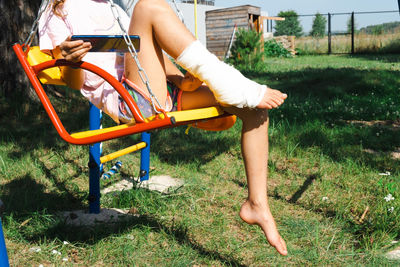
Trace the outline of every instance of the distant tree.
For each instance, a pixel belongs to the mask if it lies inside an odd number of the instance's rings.
[[[313,20],[312,29],[310,33],[310,35],[317,38],[321,38],[325,36],[327,19],[322,15],[320,13],[316,13],[316,14]]]
[[[392,33],[395,33],[400,32],[400,21],[396,21],[398,22],[392,22],[379,24],[375,25],[371,25],[361,28],[359,31],[363,33],[370,34]]]
[[[286,19],[282,21],[276,21],[275,31],[275,35],[278,36],[283,35],[287,35],[291,36],[293,35],[297,37],[301,36],[303,34],[303,30],[300,24],[299,20],[298,15],[295,11],[291,10],[287,11],[282,11],[278,13],[278,16]]]
[[[352,31],[352,16],[350,15],[347,22],[347,33],[349,33],[349,35]],[[357,31],[357,27],[356,20],[354,17],[354,30],[355,34]]]
[[[385,32],[384,27],[383,25],[377,25],[373,27],[372,30],[372,34],[376,35],[380,35],[384,33]]]

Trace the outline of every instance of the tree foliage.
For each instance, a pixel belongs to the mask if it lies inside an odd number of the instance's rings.
[[[320,13],[316,13],[316,14],[313,20],[312,29],[310,33],[310,35],[316,38],[321,38],[325,36],[327,19],[322,15]]]
[[[239,29],[236,33],[235,37],[236,37],[231,49],[231,55],[228,60],[229,63],[234,65],[242,70],[260,70],[263,66],[263,62],[261,50],[261,33],[257,33],[256,31],[252,30]]]
[[[380,35],[384,33],[384,29],[383,25],[375,25],[377,26],[373,27],[372,32],[372,34],[376,35]]]
[[[303,34],[303,30],[300,24],[299,18],[297,13],[292,10],[288,10],[290,11],[282,11],[278,13],[278,16],[286,19],[282,21],[276,21],[275,31],[275,35],[277,36],[286,35],[299,37]]]
[[[371,34],[378,34],[379,32],[384,33],[395,33],[400,31],[400,21],[396,21],[398,22],[393,22],[385,23],[374,25],[370,25],[360,29],[359,31],[362,33]]]
[[[292,57],[291,53],[287,49],[286,50],[282,44],[273,39],[272,39],[270,40],[269,40],[264,43],[264,55],[267,57],[283,57],[287,58]]]

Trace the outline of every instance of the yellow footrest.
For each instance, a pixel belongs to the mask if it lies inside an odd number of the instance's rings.
[[[207,107],[207,108],[179,111],[171,112],[167,113],[167,117],[174,117],[176,122],[178,123],[182,122],[199,120],[212,118],[217,117],[224,114],[224,112],[221,108],[217,107]],[[72,138],[78,138],[76,139],[89,137],[104,133],[112,132],[113,131],[127,128],[135,125],[135,122],[111,127],[102,129],[86,131],[71,134]],[[151,121],[155,119],[155,115],[146,119],[146,121]]]

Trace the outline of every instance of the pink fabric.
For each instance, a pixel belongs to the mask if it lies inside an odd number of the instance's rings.
[[[39,23],[39,41],[41,50],[52,50],[62,42],[70,35],[77,35],[106,34],[110,35],[121,34],[120,28],[112,13],[110,5],[107,0],[66,0],[62,11],[65,17],[61,18],[52,13],[51,8],[45,11]],[[118,122],[118,93],[106,82],[101,78],[91,72],[85,71],[85,82],[81,92],[86,98],[109,115],[114,121]],[[120,80],[123,72],[123,55],[112,52],[93,53],[95,52],[86,55],[82,60],[100,67]],[[122,22],[127,30],[130,22],[129,17],[121,8],[117,7],[120,12]]]

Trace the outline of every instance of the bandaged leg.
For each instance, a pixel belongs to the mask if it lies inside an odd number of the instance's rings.
[[[214,55],[207,50],[199,41],[195,41],[188,46],[175,61],[180,65],[196,77],[207,84],[213,93],[218,102],[224,105],[229,105],[241,108],[245,107],[254,108],[260,103],[265,93],[267,88],[265,85],[261,85],[244,77],[240,72],[231,66],[221,61]]]

